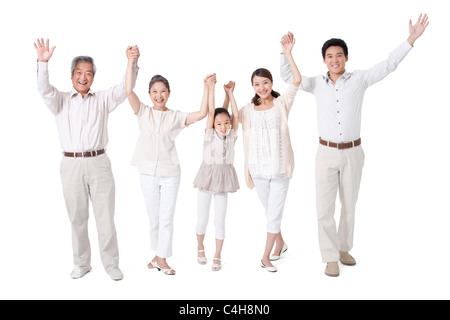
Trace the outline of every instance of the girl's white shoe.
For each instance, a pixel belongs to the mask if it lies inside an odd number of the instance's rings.
[[[222,265],[221,264],[213,263],[212,268],[213,271],[220,271],[222,267]],[[221,259],[219,258],[213,258],[213,261],[217,260],[217,261],[221,262]]]
[[[205,257],[197,257],[197,260],[199,264],[203,265],[207,264],[207,258]],[[197,250],[198,253],[204,253],[204,250]]]

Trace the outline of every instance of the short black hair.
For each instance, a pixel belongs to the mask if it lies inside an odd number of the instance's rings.
[[[342,48],[344,52],[345,57],[349,56],[348,55],[348,48],[346,42],[341,39],[335,38],[333,38],[328,40],[323,44],[322,51],[322,55],[325,60],[325,55],[326,51],[329,47],[336,46],[338,46]]]

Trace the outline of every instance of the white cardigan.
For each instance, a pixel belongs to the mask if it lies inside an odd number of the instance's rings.
[[[281,119],[281,137],[283,141],[283,149],[285,169],[285,176],[288,178],[292,178],[294,166],[294,156],[292,148],[288,126],[288,117],[294,101],[298,89],[299,88],[291,84],[287,89],[285,93],[274,100],[274,108],[277,108]],[[251,113],[255,107],[253,103],[250,103],[239,110],[240,116],[240,122],[242,122],[244,154],[245,160],[244,167],[247,186],[251,189],[255,186],[248,168],[249,153],[251,136]]]

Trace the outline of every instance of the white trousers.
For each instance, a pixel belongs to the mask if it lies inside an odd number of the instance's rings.
[[[316,203],[318,219],[318,232],[320,249],[323,262],[339,261],[339,251],[349,252],[353,247],[353,241],[355,217],[355,209],[359,191],[365,155],[361,146],[340,150],[335,148],[319,145],[316,157],[316,167],[315,171],[316,179]],[[336,223],[334,218],[335,210],[335,205],[338,189],[341,206],[341,211],[338,230],[336,230]]]
[[[150,223],[150,232],[151,248],[157,253],[158,257],[165,258],[172,256],[173,224],[177,196],[180,183],[180,176],[172,177],[156,176],[141,174],[141,184],[145,200]]]
[[[119,257],[116,231],[114,221],[115,199],[115,184],[111,168],[110,160],[105,153],[96,157],[80,158],[63,157],[60,166],[60,174],[62,183],[65,202],[72,228],[72,242],[74,263],[75,267],[90,267],[91,259],[91,251],[88,233],[89,205],[89,197],[91,200],[95,217],[101,258],[104,268],[108,271],[118,267]]]
[[[215,235],[216,239],[223,240],[225,239],[225,222],[227,207],[227,193],[217,193],[209,191],[202,190],[198,190],[198,217],[196,230],[197,234],[201,235],[205,234],[209,219],[209,215],[211,203],[212,198],[214,197],[215,218],[214,217],[215,231]]]
[[[274,178],[254,177],[252,178],[255,185],[255,188],[266,213],[267,221],[267,232],[275,234],[279,233],[281,229],[281,222],[290,180],[284,176],[272,177]]]

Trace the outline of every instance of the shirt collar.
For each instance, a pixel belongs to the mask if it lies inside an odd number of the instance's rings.
[[[70,93],[70,97],[73,97],[79,94],[78,90],[77,92],[75,88],[72,88],[72,89]],[[87,95],[91,95],[94,96],[95,94],[90,88],[87,94]]]
[[[351,77],[351,74],[349,73],[345,70],[343,74],[339,77],[342,78],[345,80]],[[323,75],[324,80],[328,82],[328,81],[332,81],[330,77],[330,72],[328,71],[324,77]]]

